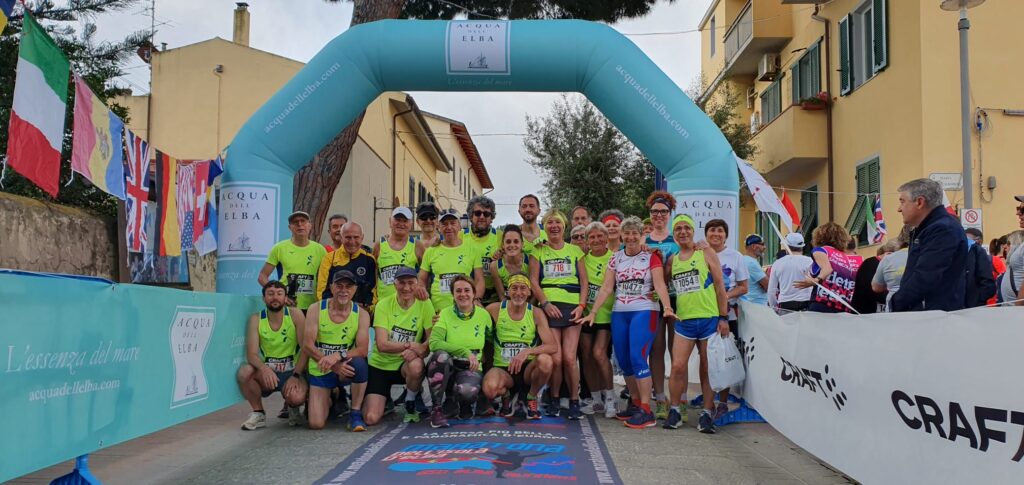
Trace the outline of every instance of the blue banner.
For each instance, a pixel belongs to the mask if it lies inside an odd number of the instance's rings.
[[[8,417],[1,446],[0,482],[219,410],[242,400],[235,381],[236,370],[244,359],[245,319],[261,305],[260,298],[197,292],[40,275],[0,273],[0,297],[8,304],[0,318],[0,349],[3,353],[0,377],[0,415]]]

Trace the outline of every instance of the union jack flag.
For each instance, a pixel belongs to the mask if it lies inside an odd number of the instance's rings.
[[[868,203],[872,204],[872,210],[866,214],[866,224],[869,238],[872,244],[878,244],[882,243],[887,233],[886,225],[883,218],[880,194],[873,196],[868,196]]]
[[[129,251],[136,252],[145,252],[148,245],[148,239],[145,229],[146,210],[149,198],[149,169],[151,148],[147,142],[130,131],[126,129],[127,147],[126,194],[126,240]]]

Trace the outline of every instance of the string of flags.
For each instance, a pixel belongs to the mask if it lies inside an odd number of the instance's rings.
[[[214,160],[179,160],[157,150],[152,163],[153,147],[126,127],[123,121],[98,98],[79,75],[71,71],[69,61],[37,21],[25,11],[4,169],[10,167],[55,198],[59,190],[60,158],[64,134],[69,74],[73,81],[75,91],[71,160],[72,176],[81,175],[97,188],[125,202],[127,247],[130,252],[152,252],[160,256],[179,256],[191,249],[203,255],[216,251],[216,200],[213,193],[214,181],[223,171],[223,161],[219,156]],[[156,221],[147,221],[147,207],[150,203],[151,164],[155,165]],[[145,229],[148,223],[154,225],[156,239],[150,242]],[[1,9],[3,22],[11,12],[7,9]]]

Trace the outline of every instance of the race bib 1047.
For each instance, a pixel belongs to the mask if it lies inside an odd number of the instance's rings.
[[[617,281],[616,284],[616,295],[620,297],[639,297],[644,296],[644,279],[629,279],[631,280]]]

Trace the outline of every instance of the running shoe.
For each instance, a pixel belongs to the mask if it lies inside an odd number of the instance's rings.
[[[656,408],[654,414],[656,418],[660,420],[664,420],[668,418],[668,403],[663,400],[658,400],[656,403]]]
[[[473,409],[473,404],[469,402],[465,402],[460,404],[458,415],[458,419],[463,420],[467,420],[472,418],[474,414]]]
[[[289,418],[289,408],[287,404],[288,403],[284,403],[282,408],[279,412],[277,416],[280,419],[285,419]]]
[[[288,425],[293,427],[301,424],[301,410],[297,407],[292,407],[288,406]]]
[[[634,414],[640,413],[640,408],[630,401],[626,408],[616,414],[616,419],[623,421],[630,419]]]
[[[388,395],[384,406],[383,417],[394,413],[396,405],[395,401]]]
[[[567,419],[572,420],[579,420],[582,418],[583,414],[581,410],[580,402],[577,400],[570,400],[569,403]]]
[[[656,426],[657,421],[653,413],[641,410],[640,410],[625,422],[625,426],[630,428],[637,429],[646,428]]]
[[[408,423],[418,423],[420,420],[420,414],[416,411],[414,401],[405,401],[405,413],[403,418],[403,422]]]
[[[559,405],[559,398],[552,398],[547,404],[545,411],[545,415],[551,417],[556,417],[560,416],[561,408]]]
[[[665,423],[663,426],[664,429],[677,429],[681,426],[682,420],[681,413],[674,409],[670,409],[668,416],[665,421]]]
[[[415,402],[415,409],[417,413],[419,413],[421,418],[428,417],[430,413],[430,409],[425,405],[423,398],[423,394],[422,392],[416,395]]]
[[[628,388],[623,388],[623,389],[620,393],[620,397],[621,399],[629,401],[631,398]]]
[[[723,416],[729,412],[729,408],[727,403],[723,402],[719,402],[715,411],[715,419],[719,418]]]
[[[559,407],[562,409],[568,409],[569,405],[569,399],[565,397],[563,397],[559,399]]]
[[[617,405],[616,400],[613,398],[607,400],[604,405],[604,414],[607,419],[612,419],[616,418],[617,410]]]
[[[483,401],[477,403],[477,415],[484,417],[491,417],[497,415],[497,407],[501,405],[495,402]]]
[[[527,404],[526,419],[531,420],[536,420],[541,419],[541,414],[539,408],[538,401],[535,399],[528,399]]]
[[[361,411],[357,410],[352,410],[350,413],[348,425],[348,430],[354,432],[361,432],[366,431],[367,427],[363,419]]]
[[[709,434],[715,434],[714,418],[713,418],[710,410],[704,409],[699,416],[697,428],[699,432]]]
[[[514,416],[515,412],[515,408],[513,405],[513,397],[502,397],[500,405],[500,415],[504,417],[510,417]]]
[[[258,428],[262,428],[266,426],[266,418],[265,413],[255,411],[250,413],[247,419],[242,423],[241,428],[243,430],[254,430]]]
[[[590,400],[590,402],[584,404],[580,409],[583,414],[590,415],[604,413],[605,411],[605,404],[599,401],[595,400]]]
[[[333,401],[331,409],[332,414],[340,418],[344,416],[350,412],[350,407],[344,389],[342,389],[340,395]]]
[[[446,398],[444,402],[442,407],[444,412],[445,417],[449,419],[457,417],[460,410],[458,403],[452,398]]]
[[[430,418],[430,423],[431,427],[436,428],[446,428],[450,427],[450,426],[444,412],[440,406],[435,406],[431,413]]]
[[[687,424],[689,419],[688,416],[688,408],[684,400],[684,402],[681,406],[681,421],[683,424]]]

